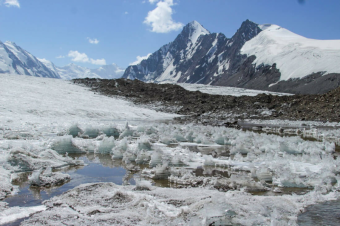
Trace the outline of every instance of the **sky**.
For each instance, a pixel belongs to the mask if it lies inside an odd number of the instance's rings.
[[[51,61],[58,66],[63,66],[73,63],[90,68],[97,68],[101,65],[114,63],[124,68],[157,50],[162,46],[174,40],[184,26],[195,19],[208,30],[213,33],[220,32],[231,38],[244,20],[248,19],[259,24],[276,24],[302,36],[315,39],[340,39],[340,0],[334,0],[0,0],[0,42],[12,41],[38,58],[43,58]]]

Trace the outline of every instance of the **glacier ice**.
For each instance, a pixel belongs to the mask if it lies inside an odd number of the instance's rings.
[[[112,153],[112,150],[115,146],[115,138],[112,136],[108,138],[106,136],[101,142],[101,143],[98,148],[98,153],[104,154],[108,154]]]
[[[71,179],[70,175],[58,172],[52,172],[51,167],[46,168],[48,169],[43,170],[42,168],[33,172],[31,176],[29,176],[29,182],[31,186],[46,187],[51,187],[61,185],[65,183]]]
[[[71,153],[84,153],[85,151],[76,146],[73,141],[73,137],[70,135],[66,135],[62,137],[60,137],[55,139],[51,145],[51,149],[55,150],[56,151],[60,154]]]
[[[65,153],[88,153],[109,154],[114,159],[122,160],[122,167],[127,170],[122,186],[98,184],[80,186],[78,191],[87,190],[88,194],[95,194],[97,189],[105,189],[109,187],[114,190],[106,198],[118,206],[125,208],[128,203],[135,202],[144,204],[132,207],[144,214],[142,218],[138,215],[120,218],[129,225],[138,222],[162,224],[164,219],[175,224],[205,223],[258,224],[266,224],[270,222],[283,222],[294,225],[298,213],[294,208],[304,209],[305,205],[337,197],[340,160],[334,158],[335,144],[326,140],[320,141],[307,141],[299,137],[283,137],[270,134],[257,133],[227,128],[196,125],[183,125],[159,123],[149,125],[108,125],[109,129],[114,127],[119,137],[111,136],[103,132],[103,126],[91,126],[92,131],[99,131],[95,137],[85,136],[54,136],[37,141],[25,140],[26,145],[22,145],[22,141],[0,143],[0,149],[7,154],[0,158],[14,171],[34,171],[29,182],[37,186],[54,186],[53,182],[68,176],[64,174],[56,175],[53,169],[64,166],[80,164],[79,160],[72,159]],[[78,217],[77,223],[91,222],[95,219],[102,224],[111,224],[118,221],[107,214],[112,213],[104,199],[99,206],[81,206],[82,212],[78,212],[69,207],[62,196],[58,196],[44,204],[52,203],[54,199],[63,203],[64,207],[54,211],[61,211],[64,219],[72,219]],[[25,224],[36,217],[46,220],[52,224],[55,212],[47,210],[32,216]],[[138,201],[141,196],[145,197],[145,192],[169,195],[169,201],[154,196],[148,201]],[[163,190],[151,184],[158,180],[168,180],[170,187],[187,189],[174,190],[167,188]],[[188,193],[187,188],[192,193],[202,192],[208,195],[200,198],[209,199],[207,203]],[[294,196],[288,189],[297,188],[305,189],[303,195]],[[248,193],[278,194],[274,197],[254,196]],[[129,187],[129,180],[135,177],[136,185]],[[162,210],[166,210],[161,219],[155,216]],[[248,199],[252,207],[242,208]],[[196,176],[195,171],[199,166],[203,172]],[[11,185],[11,173],[6,176],[9,185]],[[176,193],[189,199],[174,198]],[[8,187],[6,197],[15,187]],[[93,199],[105,198],[97,193]],[[81,128],[90,128],[86,125],[76,124]],[[127,216],[124,211],[115,216]],[[311,202],[306,199],[316,195]],[[241,201],[237,202],[231,193]],[[74,204],[79,201],[73,198]],[[211,199],[216,203],[211,205]],[[205,203],[201,209],[200,203]],[[196,200],[195,204],[189,200]],[[282,201],[282,205],[275,203]]]

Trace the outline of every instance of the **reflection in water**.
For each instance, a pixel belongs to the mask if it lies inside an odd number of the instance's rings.
[[[15,206],[20,206],[24,207],[41,205],[42,201],[49,199],[54,196],[59,195],[81,184],[87,183],[104,182],[112,182],[120,185],[123,184],[136,184],[133,179],[134,173],[127,171],[121,161],[113,160],[110,155],[95,154],[91,153],[92,154],[76,154],[72,155],[68,155],[73,158],[81,159],[88,165],[79,167],[66,167],[58,170],[58,171],[68,173],[71,177],[71,181],[58,187],[47,188],[31,187],[28,182],[28,176],[32,173],[21,173],[18,179],[12,184],[18,185],[20,190],[16,195],[5,199],[4,201],[8,203],[10,207]]]

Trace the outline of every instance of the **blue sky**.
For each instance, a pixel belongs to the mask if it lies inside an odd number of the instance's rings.
[[[103,64],[115,63],[121,67],[126,67],[131,63],[136,61],[137,56],[142,57],[157,50],[163,45],[173,41],[184,25],[194,20],[200,23],[211,32],[223,32],[228,38],[234,34],[244,20],[249,19],[259,24],[268,23],[276,24],[305,37],[317,39],[340,39],[340,0],[204,0],[50,0],[0,0],[0,38],[1,42],[12,41],[37,57],[49,60],[58,66],[74,63],[91,68],[95,68]]]

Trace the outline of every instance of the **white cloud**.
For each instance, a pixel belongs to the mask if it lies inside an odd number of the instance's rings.
[[[182,23],[173,21],[172,16],[173,12],[171,6],[173,6],[174,5],[173,0],[164,0],[157,3],[157,7],[153,10],[148,12],[148,14],[143,23],[144,23],[152,27],[151,31],[153,32],[160,33],[168,33],[168,32],[181,29],[184,25]],[[150,4],[156,2],[156,0],[149,0]]]
[[[137,56],[136,59],[138,59],[134,62],[130,63],[130,65],[135,65],[139,64],[142,60],[147,59],[150,55],[151,57],[151,53],[147,54],[147,56]]]
[[[127,11],[123,14],[127,15],[129,13]]]
[[[148,1],[152,4],[159,1],[160,0],[150,0]]]
[[[12,6],[20,8],[20,4],[19,4],[18,0],[5,0],[4,2],[5,6],[10,7]]]
[[[69,51],[68,57],[74,58],[72,60],[72,61],[79,62],[89,62],[89,60],[88,56],[84,53],[80,53],[77,51],[71,51],[73,50]]]
[[[69,51],[68,56],[72,58],[71,60],[75,62],[92,63],[90,64],[101,65],[106,65],[106,63],[105,59],[95,59],[97,60],[88,57],[85,53],[80,53],[77,51],[71,51],[73,50]]]
[[[89,42],[89,43],[94,44],[98,44],[99,42],[99,40],[95,39],[97,38],[92,39],[88,37],[87,38]]]
[[[90,61],[92,64],[99,65],[106,65],[106,60],[105,59],[101,59],[93,60],[95,59],[90,59]]]
[[[60,55],[60,56],[55,57],[58,59],[65,58],[65,56]]]

